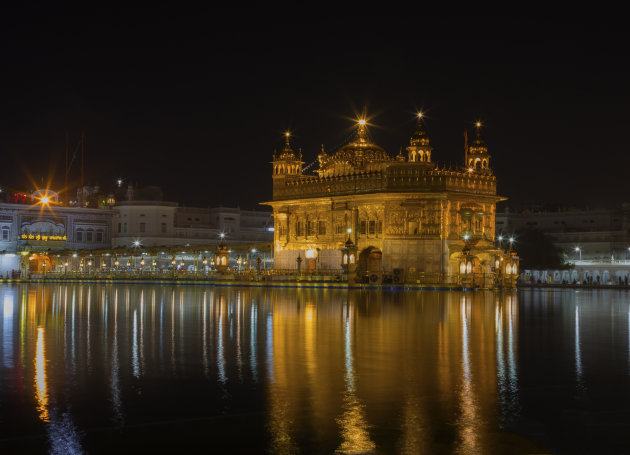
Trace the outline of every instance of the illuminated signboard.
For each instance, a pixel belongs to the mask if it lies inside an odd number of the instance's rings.
[[[66,240],[66,236],[51,235],[29,234],[22,234],[20,239],[26,240],[49,241],[64,241]]]

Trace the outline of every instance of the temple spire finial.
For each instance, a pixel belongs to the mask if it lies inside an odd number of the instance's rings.
[[[284,134],[285,136],[285,146],[284,150],[287,151],[292,151],[290,141],[291,132],[287,130]]]
[[[367,125],[366,119],[362,118],[358,120],[358,128],[357,135],[360,142],[367,142],[367,130],[366,123]]]

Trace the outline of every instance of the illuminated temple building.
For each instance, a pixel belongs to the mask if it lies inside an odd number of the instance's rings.
[[[503,259],[511,257],[495,247],[495,207],[497,202],[505,199],[496,194],[496,179],[490,167],[490,156],[477,124],[476,137],[465,150],[464,167],[454,170],[438,166],[433,161],[432,148],[419,114],[417,130],[412,135],[405,154],[393,156],[370,140],[365,120],[360,120],[353,140],[329,155],[322,150],[318,157],[319,168],[312,174],[304,173],[301,152],[294,151],[287,132],[284,148],[273,156],[273,200],[265,204],[272,205],[274,220],[274,268],[279,269],[301,269],[302,273],[339,270],[354,258],[351,252],[356,250],[357,280],[376,282],[391,278],[396,282],[456,282],[464,274],[491,277],[505,270]]]

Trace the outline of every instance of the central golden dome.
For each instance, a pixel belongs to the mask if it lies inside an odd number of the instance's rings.
[[[351,142],[343,146],[332,156],[320,155],[320,175],[339,174],[345,174],[352,171],[364,170],[369,164],[389,161],[393,160],[383,148],[375,144],[368,139],[367,130],[365,125],[365,121],[360,121],[355,139]]]

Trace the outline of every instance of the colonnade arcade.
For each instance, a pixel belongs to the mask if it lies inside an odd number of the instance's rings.
[[[223,244],[217,245],[178,247],[145,248],[141,246],[136,247],[92,250],[25,250],[20,252],[20,271],[24,276],[39,275],[88,274],[117,273],[150,274],[155,275],[192,274],[234,271],[268,270],[272,268],[273,252],[272,243],[257,243],[228,246]]]

